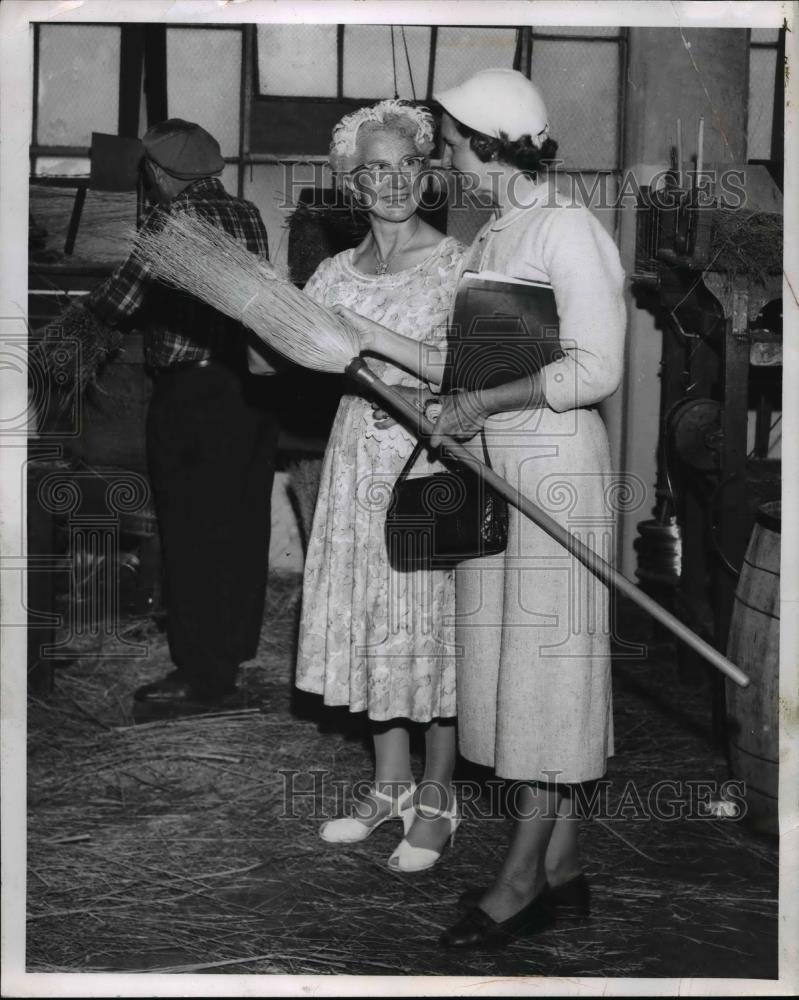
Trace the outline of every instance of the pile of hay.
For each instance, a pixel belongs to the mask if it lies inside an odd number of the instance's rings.
[[[707,267],[711,270],[725,270],[732,276],[739,274],[749,274],[762,284],[766,283],[768,275],[781,273],[783,250],[783,216],[778,214],[765,212],[753,212],[719,208],[712,211],[712,238],[710,246],[711,259]]]

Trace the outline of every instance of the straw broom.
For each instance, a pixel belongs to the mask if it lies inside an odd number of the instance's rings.
[[[281,278],[270,264],[220,228],[197,214],[186,212],[163,217],[163,227],[139,235],[134,251],[137,257],[156,277],[187,292],[249,328],[272,349],[303,367],[326,372],[344,372],[347,363],[360,353],[357,335],[332,312],[307,297],[290,282]]]
[[[245,325],[274,350],[302,366],[326,372],[344,372],[400,413],[420,437],[430,437],[434,425],[416,410],[414,406],[376,377],[359,355],[360,345],[356,334],[344,325],[334,313],[309,299],[289,282],[279,278],[272,267],[221,229],[192,213],[166,216],[162,227],[141,236],[135,250],[153,275],[189,293]],[[461,442],[445,435],[442,446],[453,457],[478,473],[488,484],[592,571],[606,585],[620,591],[742,688],[750,683],[744,672],[641,590],[530,500],[471,453]]]

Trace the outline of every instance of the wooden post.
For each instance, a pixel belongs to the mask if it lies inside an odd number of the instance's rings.
[[[72,255],[82,215],[83,207],[86,199],[87,191],[87,183],[82,183],[77,187],[64,247],[64,254],[68,256]]]
[[[146,24],[144,28],[144,56],[145,92],[147,119],[147,125],[151,126],[168,118],[166,24]]]
[[[139,133],[139,123],[143,59],[144,55],[144,24],[125,24],[121,26],[118,134],[122,136],[137,137]]]

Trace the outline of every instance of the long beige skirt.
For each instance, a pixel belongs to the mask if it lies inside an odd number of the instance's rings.
[[[574,783],[601,777],[613,748],[608,590],[594,576],[530,520],[511,507],[508,550],[503,555],[465,562],[456,571],[456,645],[458,649],[457,696],[460,750],[467,759],[495,769],[498,776],[509,779]],[[575,410],[559,414],[548,409],[496,415],[485,426],[489,452],[494,469],[607,560],[613,559],[615,520],[609,446],[604,425],[596,410]],[[479,437],[470,444],[479,455]]]

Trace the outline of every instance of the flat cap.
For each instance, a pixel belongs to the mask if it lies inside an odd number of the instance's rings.
[[[175,118],[160,123],[149,129],[141,141],[146,155],[171,175],[179,179],[190,180],[219,174],[225,166],[218,141],[198,124]]]

